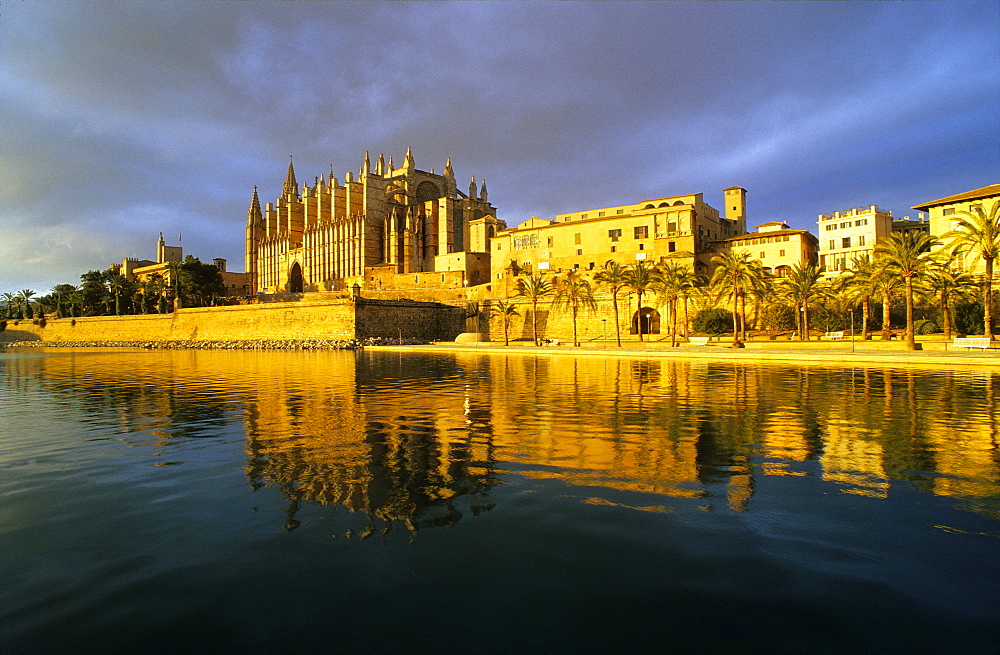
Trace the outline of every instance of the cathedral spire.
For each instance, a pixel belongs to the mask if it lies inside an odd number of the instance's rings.
[[[393,159],[394,158],[390,155],[388,166],[390,173],[394,170],[395,170],[395,165]]]
[[[410,172],[412,172],[415,168],[415,163],[411,148],[408,146],[404,160],[403,164],[403,168]]]
[[[450,157],[448,157],[446,161],[445,169],[443,174],[445,178],[449,178],[454,179],[454,172],[452,166]]]
[[[375,172],[378,175],[385,175],[385,163],[384,154],[380,153],[378,160],[377,160]]]
[[[295,176],[293,164],[290,160],[282,195],[286,197],[290,194],[294,194],[298,197],[298,187]]]
[[[482,181],[480,195],[479,193],[479,198],[484,202],[488,202],[488,195],[485,178]]]
[[[470,182],[469,191],[469,198],[476,199],[477,195],[477,186],[476,181],[474,175],[473,175]]]
[[[368,150],[366,151],[361,170],[361,176],[366,176],[371,173],[371,164]]]
[[[255,185],[248,212],[248,225],[252,225],[262,221],[263,220],[261,208],[256,185]],[[162,242],[162,232],[160,238]]]

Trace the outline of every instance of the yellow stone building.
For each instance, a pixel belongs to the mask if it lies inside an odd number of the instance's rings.
[[[156,261],[125,258],[117,271],[129,281],[146,282],[155,274],[160,274],[168,288],[174,284],[173,275],[167,263],[180,263],[184,261],[183,248],[179,246],[167,246],[161,232],[157,244],[157,257]],[[231,272],[227,270],[227,259],[217,258],[212,261],[220,273],[225,291],[223,295],[230,297],[237,297],[248,296],[250,292],[247,273]]]
[[[876,204],[818,215],[819,263],[824,269],[824,274],[828,277],[836,276],[841,272],[850,269],[852,260],[873,259],[875,246],[893,233],[915,231],[929,232],[931,226],[924,220],[913,221],[907,218],[901,220],[895,219],[890,211],[881,209]]]
[[[557,215],[554,221],[532,218],[511,229],[498,232],[490,241],[491,273],[495,296],[511,285],[518,272],[550,271],[554,273],[570,269],[595,270],[611,260],[627,265],[643,260],[653,263],[678,262],[698,273],[709,274],[711,266],[712,243],[745,233],[746,190],[740,187],[725,189],[725,217],[705,202],[701,193],[658,198],[637,203]]]
[[[316,178],[313,186],[298,183],[290,163],[281,196],[262,210],[255,187],[248,214],[246,233],[246,266],[254,293],[266,293],[340,290],[356,283],[363,287],[393,285],[394,276],[408,275],[410,284],[426,281],[429,286],[461,286],[485,283],[489,275],[488,239],[505,225],[496,219],[496,209],[489,203],[485,181],[478,187],[474,176],[466,194],[458,190],[450,158],[441,174],[416,169],[412,152],[408,149],[401,168],[381,155],[373,168],[367,152],[356,179],[349,171],[342,183],[331,175]]]
[[[739,254],[745,252],[749,254],[752,259],[760,261],[765,271],[778,277],[785,277],[794,265],[805,266],[817,264],[818,242],[816,237],[806,230],[791,229],[785,222],[769,222],[756,226],[756,232],[729,238],[723,243],[734,253]]]
[[[980,206],[988,215],[995,202],[1000,202],[1000,183],[917,205],[912,208],[929,214],[930,233],[939,240],[947,233],[958,228],[956,212],[971,211],[974,206]],[[960,252],[950,252],[954,265],[964,272],[981,275],[985,273],[985,263],[981,258],[977,261]],[[943,244],[942,248],[953,250],[948,244]]]

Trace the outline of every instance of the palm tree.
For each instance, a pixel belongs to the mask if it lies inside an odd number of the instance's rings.
[[[553,286],[550,280],[547,279],[543,273],[534,273],[525,278],[519,278],[517,285],[517,295],[527,298],[532,304],[532,315],[533,337],[536,346],[539,345],[537,322],[537,306],[539,301],[553,293]]]
[[[801,314],[801,320],[799,340],[810,340],[810,324],[809,305],[814,299],[826,295],[827,291],[821,281],[822,269],[814,265],[808,265],[794,264],[788,274],[780,280],[779,284],[782,294],[794,303],[797,314]]]
[[[751,260],[749,253],[744,252],[736,253],[726,251],[714,257],[712,261],[716,266],[712,279],[712,285],[728,293],[733,301],[733,348],[743,347],[740,338],[741,326],[745,326],[745,298],[748,292],[758,284],[763,275],[762,268],[759,261]]]
[[[932,247],[940,243],[928,234],[917,232],[891,234],[887,239],[875,246],[875,256],[882,259],[889,270],[904,279],[905,285],[906,320],[906,341],[908,350],[916,350],[913,314],[913,286],[914,278],[925,276],[934,262],[930,251]]]
[[[612,260],[606,261],[602,270],[595,274],[594,279],[598,284],[609,289],[612,295],[614,317],[615,321],[617,347],[621,347],[620,327],[618,301],[618,295],[620,291],[628,286],[628,267]]]
[[[502,300],[499,300],[496,304],[492,306],[491,311],[492,315],[500,318],[502,323],[504,334],[505,346],[509,346],[509,329],[510,323],[513,317],[519,315],[518,307],[513,303]]]
[[[639,341],[643,341],[642,322],[642,300],[643,296],[647,291],[654,280],[653,272],[655,268],[644,261],[638,261],[634,266],[628,269],[627,274],[627,287],[631,289],[637,296],[638,308],[637,315],[637,330]]]
[[[174,310],[181,308],[182,302],[179,289],[180,289],[180,274],[184,263],[176,261],[165,262],[166,271],[168,271],[169,279],[173,284],[174,290]]]
[[[51,291],[51,296],[54,298],[56,306],[56,317],[60,318],[64,317],[63,303],[67,301],[70,296],[73,292],[77,291],[77,287],[67,284],[56,284]]]
[[[861,338],[866,341],[870,339],[869,329],[871,314],[871,299],[878,291],[877,277],[878,271],[877,267],[868,257],[857,257],[852,260],[851,267],[846,273],[847,281],[853,298],[862,304],[862,333]]]
[[[577,317],[580,309],[596,309],[596,304],[590,282],[582,277],[575,269],[570,269],[565,275],[557,280],[556,287],[555,306],[568,307],[572,310],[573,338],[574,346],[580,347],[577,328]]]
[[[984,336],[992,340],[992,290],[994,261],[1000,254],[1000,201],[995,201],[988,214],[980,204],[973,205],[970,210],[956,212],[955,217],[957,224],[955,229],[945,234],[944,238],[948,240],[951,247],[957,252],[968,251],[972,258],[970,263],[982,259],[985,265],[985,272],[983,292],[984,318]]]
[[[690,330],[689,307],[689,301],[691,297],[699,288],[703,287],[707,284],[707,280],[704,276],[696,274],[689,269],[684,268],[682,273],[678,274],[678,282],[680,286],[680,296],[683,301],[684,314],[683,333],[683,337],[687,340]]]
[[[3,293],[1,297],[5,312],[5,318],[11,319],[15,318],[15,311],[19,306],[18,296],[13,293]]]
[[[976,286],[972,276],[954,269],[947,263],[936,260],[929,270],[923,284],[925,290],[937,300],[942,314],[942,326],[946,340],[952,340],[952,328],[951,305],[953,299],[965,296]]]
[[[24,303],[21,309],[21,317],[25,319],[31,319],[34,317],[32,308],[30,302],[31,298],[36,295],[35,291],[28,289],[23,289],[18,294],[19,300]]]
[[[875,266],[872,283],[882,299],[882,333],[881,340],[886,341],[891,340],[891,305],[892,297],[900,290],[901,278],[881,264],[885,262],[874,262]]]
[[[121,297],[125,292],[127,284],[126,278],[114,269],[108,269],[104,274],[105,279],[112,294],[114,299],[115,315],[121,315]]]
[[[677,321],[677,305],[682,289],[687,268],[676,263],[667,265],[665,268],[656,270],[653,276],[654,278],[650,288],[657,296],[659,305],[666,303],[668,310],[668,320],[670,325],[671,347],[677,347],[676,325]]]

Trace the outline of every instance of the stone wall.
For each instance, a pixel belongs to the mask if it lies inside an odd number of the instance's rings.
[[[220,307],[181,309],[172,314],[156,315],[88,317],[73,319],[46,319],[44,327],[29,320],[9,321],[7,330],[0,333],[0,341],[34,340],[53,341],[235,340],[276,339],[362,339],[370,337],[404,337],[432,340],[453,340],[465,327],[465,309],[441,304],[361,299],[358,304],[346,299],[337,299]]]

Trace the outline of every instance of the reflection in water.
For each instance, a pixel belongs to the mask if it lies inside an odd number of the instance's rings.
[[[64,393],[67,410],[114,428],[127,445],[154,448],[171,465],[170,444],[176,439],[209,437],[237,422],[246,434],[246,475],[252,488],[275,487],[288,499],[284,527],[295,529],[303,502],[345,507],[368,516],[368,531],[453,525],[465,515],[491,509],[490,490],[512,477],[555,480],[593,489],[589,502],[615,505],[607,491],[636,491],[695,501],[706,510],[749,511],[761,476],[815,476],[843,493],[883,499],[902,481],[926,493],[961,499],[967,508],[998,516],[997,374],[991,371],[811,367],[585,357],[490,354],[408,354],[370,351],[358,353],[190,352],[57,354],[7,357],[5,385],[21,392],[44,386]]]

